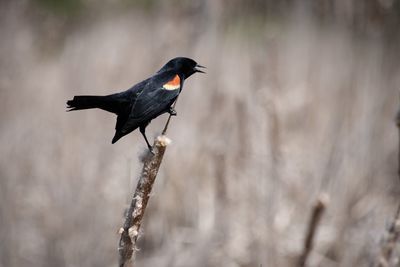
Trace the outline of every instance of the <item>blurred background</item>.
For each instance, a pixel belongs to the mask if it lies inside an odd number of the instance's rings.
[[[399,200],[400,186],[397,171],[398,138],[394,118],[399,105],[400,71],[400,0],[337,1],[207,0],[198,1],[124,0],[95,1],[91,0],[2,0],[0,4],[0,148],[0,266],[117,266],[118,230],[121,226],[141,169],[140,155],[147,149],[142,136],[136,131],[111,146],[115,123],[114,115],[98,110],[65,113],[65,101],[79,94],[108,94],[124,90],[154,73],[172,57],[187,56],[208,67],[206,75],[196,74],[187,81],[177,106],[178,116],[171,121],[168,136],[172,141],[165,155],[144,219],[136,266],[242,266],[293,266],[303,247],[303,242],[313,203],[322,191],[329,195],[330,202],[317,233],[315,247],[309,258],[309,266],[374,266]],[[160,133],[168,116],[164,115],[153,121],[147,130],[151,139]],[[400,249],[396,247],[394,265]]]

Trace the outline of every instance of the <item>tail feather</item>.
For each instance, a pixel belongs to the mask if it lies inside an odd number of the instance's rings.
[[[103,98],[105,97],[101,96],[73,96],[75,97],[71,100],[67,101],[67,108],[71,109],[67,111],[69,111],[87,109],[96,108],[100,108],[101,104],[104,102]]]
[[[118,113],[119,109],[118,101],[111,96],[73,96],[75,97],[71,100],[67,100],[67,106],[68,110],[69,111],[98,108],[114,113]]]

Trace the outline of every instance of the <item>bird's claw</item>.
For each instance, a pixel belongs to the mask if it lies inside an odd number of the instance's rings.
[[[176,110],[172,107],[170,107],[168,111],[168,113],[172,116],[177,116],[177,114]]]
[[[149,148],[149,152],[153,155],[155,155],[155,153],[153,147],[150,146]]]

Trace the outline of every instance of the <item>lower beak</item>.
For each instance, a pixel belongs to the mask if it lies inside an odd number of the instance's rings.
[[[195,72],[203,73],[207,73],[197,68],[207,68],[201,65],[197,64],[195,68],[194,67]]]

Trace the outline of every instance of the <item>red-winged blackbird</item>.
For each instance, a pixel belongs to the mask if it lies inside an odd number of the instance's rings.
[[[176,112],[172,106],[175,101],[182,90],[184,81],[193,74],[197,72],[205,73],[198,69],[203,67],[190,58],[179,57],[171,60],[166,64],[153,76],[135,85],[126,91],[105,96],[76,96],[71,100],[67,101],[69,111],[95,108],[99,108],[117,114],[116,131],[112,141],[113,144],[122,137],[139,128],[147,144],[148,148],[152,151],[152,149],[145,134],[145,129],[151,120],[162,114],[167,112],[174,116]]]

